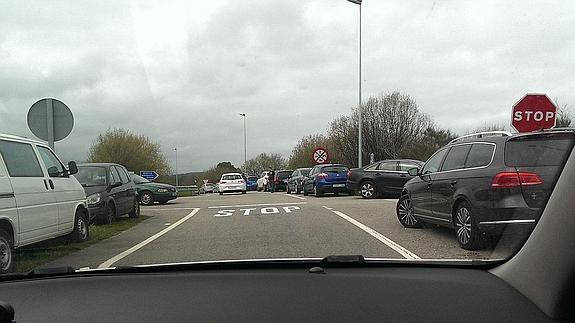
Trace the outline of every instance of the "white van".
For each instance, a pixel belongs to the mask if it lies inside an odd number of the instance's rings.
[[[70,235],[74,240],[81,241],[89,239],[89,217],[87,209],[85,192],[80,183],[71,175],[77,172],[76,162],[70,162],[67,169],[55,154],[45,143],[16,136],[0,134],[0,272],[7,272],[11,270],[14,264],[12,251],[16,248],[64,235]]]

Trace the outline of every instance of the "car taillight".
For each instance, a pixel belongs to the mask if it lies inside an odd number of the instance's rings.
[[[542,184],[543,180],[536,173],[526,172],[501,172],[496,175],[493,179],[491,186],[495,189],[502,188],[512,188],[522,186],[529,186]]]
[[[219,184],[225,184],[226,182],[222,180],[221,181],[220,179]]]
[[[322,173],[318,174],[319,179],[320,178],[324,178],[324,179],[328,177],[328,174],[325,173]]]
[[[351,177],[352,173],[352,172],[350,169],[347,173],[347,177]]]

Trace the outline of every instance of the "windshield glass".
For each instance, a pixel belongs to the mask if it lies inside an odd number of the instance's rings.
[[[150,181],[138,175],[132,175],[132,177],[133,181],[137,184],[149,183]]]
[[[84,186],[98,186],[107,185],[106,168],[97,166],[79,166],[77,175],[75,173],[75,178]]]
[[[0,214],[10,226],[1,230],[10,258],[0,252],[0,272],[27,271],[37,266],[91,268],[203,261],[286,258],[321,258],[332,255],[360,255],[372,259],[487,262],[512,258],[536,228],[573,149],[575,118],[575,15],[575,1],[525,1],[277,0],[145,0],[29,2],[25,1],[0,1]],[[86,219],[86,235],[78,236],[77,217],[81,212]]]

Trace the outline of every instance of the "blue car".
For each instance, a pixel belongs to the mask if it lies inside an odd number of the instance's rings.
[[[339,164],[325,164],[323,165],[317,165],[312,168],[308,176],[305,178],[303,188],[304,195],[306,196],[312,193],[317,197],[324,195],[326,193],[332,193],[336,195],[343,193],[352,194],[346,189],[347,175],[349,170],[346,166]]]
[[[257,189],[257,183],[258,177],[256,176],[248,176],[246,182],[246,187],[247,191],[256,191]]]

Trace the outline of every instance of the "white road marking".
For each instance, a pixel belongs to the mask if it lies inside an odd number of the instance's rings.
[[[164,223],[165,226],[167,226],[171,225],[171,223]]]
[[[331,209],[325,206],[323,207],[327,209],[361,229],[389,247],[407,259],[421,259],[420,257],[405,248],[371,228],[367,226],[347,215],[339,211]]]
[[[181,210],[192,210],[196,209],[191,207],[187,208],[186,207],[182,208],[144,208],[141,210],[160,211],[164,211]]]
[[[295,195],[289,194],[284,194],[284,195],[299,199],[304,200],[306,200],[306,198]]]
[[[168,227],[150,237],[125,251],[109,259],[98,266],[98,268],[107,268],[116,262],[122,259],[131,254],[165,234],[175,228],[189,219],[195,215],[201,208],[195,208],[189,214]]]
[[[216,206],[211,206],[207,208],[209,209],[226,208],[230,208],[249,207],[268,206],[290,205],[300,205],[307,204],[307,202],[302,202],[300,203],[268,203],[260,204],[240,205],[236,205]]]

